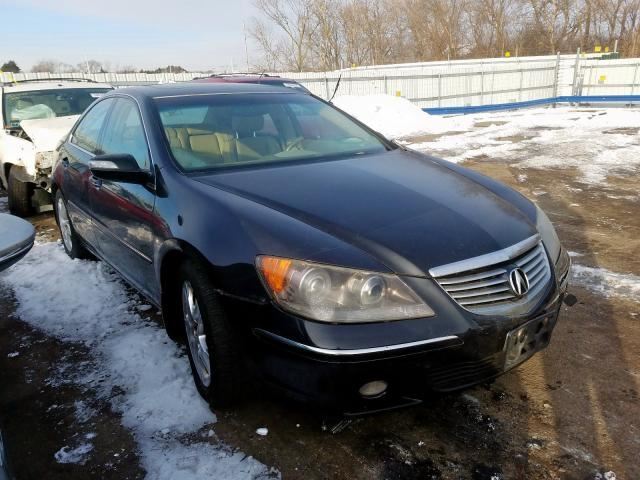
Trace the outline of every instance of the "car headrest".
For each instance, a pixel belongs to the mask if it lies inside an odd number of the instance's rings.
[[[234,115],[232,119],[232,127],[235,132],[240,136],[251,136],[255,132],[262,130],[264,123],[264,117],[261,115],[252,114],[250,115]]]

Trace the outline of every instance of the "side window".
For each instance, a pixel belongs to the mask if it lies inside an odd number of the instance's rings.
[[[115,100],[110,98],[98,103],[87,113],[75,130],[71,139],[71,143],[94,154],[100,154],[99,147],[99,138],[102,127],[109,111]]]
[[[140,168],[149,169],[149,155],[147,142],[137,104],[131,100],[123,98],[118,98],[105,130],[103,137],[101,149],[104,154],[121,154],[126,153],[130,154],[134,157]]]

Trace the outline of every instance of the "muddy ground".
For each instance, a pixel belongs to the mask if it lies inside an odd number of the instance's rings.
[[[284,479],[596,479],[598,474],[614,471],[618,480],[640,479],[640,304],[636,300],[603,296],[575,286],[569,287],[580,302],[570,308],[565,306],[549,348],[491,385],[477,387],[458,394],[438,396],[418,407],[356,419],[325,418],[302,407],[258,392],[234,411],[217,412],[216,437],[280,471]],[[123,428],[108,404],[96,401],[90,388],[80,388],[60,380],[65,371],[90,360],[90,353],[81,345],[60,342],[43,335],[15,317],[12,293],[0,289],[0,426],[6,434],[9,456],[18,479],[63,478],[67,479],[140,478],[144,476],[131,434]],[[566,248],[581,255],[573,261],[621,273],[640,275],[640,181],[638,174],[608,178],[606,185],[598,186],[580,184],[576,172],[569,169],[540,170],[523,169],[477,157],[466,164],[512,186],[541,204],[555,224]],[[97,429],[102,434],[93,439],[95,450],[84,465],[57,464],[53,454],[75,437]],[[42,236],[57,238],[50,214],[32,218]],[[84,424],[77,421],[77,401],[89,404],[101,414]],[[268,426],[270,435],[263,437],[254,434],[257,427]]]

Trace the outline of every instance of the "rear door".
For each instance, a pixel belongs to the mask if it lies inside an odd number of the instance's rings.
[[[154,211],[155,194],[152,175],[149,183],[144,185],[115,181],[92,179],[96,186],[90,193],[90,204],[96,223],[95,227],[100,252],[105,260],[111,264],[128,280],[138,288],[153,298],[157,298],[153,260],[154,242],[157,220]],[[101,151],[105,154],[132,154],[140,168],[153,172],[147,140],[138,106],[135,101],[127,97],[118,97],[102,134]]]
[[[100,146],[101,134],[111,109],[115,103],[115,99],[109,98],[96,103],[86,114],[78,124],[61,150],[60,159],[63,169],[63,177],[61,187],[67,203],[69,214],[75,230],[85,241],[95,247],[95,238],[92,226],[91,211],[89,201],[89,190],[94,186],[90,184],[91,174],[89,167],[89,161],[96,155],[101,153]]]

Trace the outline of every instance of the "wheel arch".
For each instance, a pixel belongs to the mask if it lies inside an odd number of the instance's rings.
[[[160,288],[160,302],[164,324],[168,334],[172,339],[182,338],[183,334],[183,324],[179,314],[181,308],[178,302],[180,285],[179,285],[177,273],[182,263],[187,259],[192,259],[198,262],[202,262],[208,265],[209,261],[194,247],[186,241],[178,239],[172,239],[166,241],[161,247],[158,255],[159,259],[158,265],[156,273]]]

